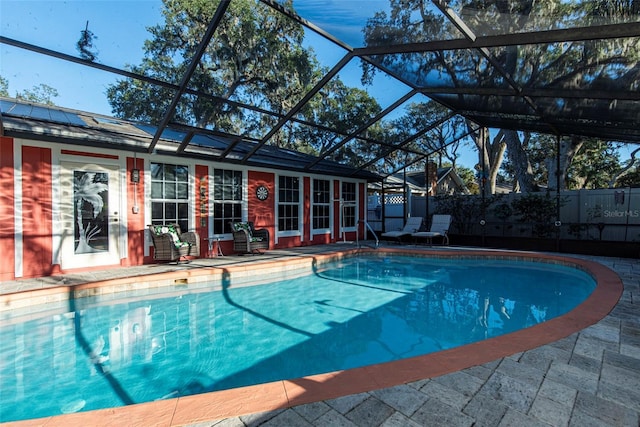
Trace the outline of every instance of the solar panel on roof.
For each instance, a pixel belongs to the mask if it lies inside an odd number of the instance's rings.
[[[93,119],[94,119],[96,123],[102,124],[119,125],[123,125],[124,123],[118,120],[106,117],[95,117],[94,115]]]
[[[86,126],[85,122],[75,113],[67,112],[55,107],[39,106],[28,104],[23,104],[5,100],[2,100],[0,104],[4,115],[40,120],[70,125]]]
[[[169,128],[165,128],[161,135],[161,138],[178,142],[182,142],[185,138],[187,134],[186,132],[177,131]],[[154,136],[157,130],[157,126],[140,124],[134,124],[135,127],[147,133],[152,136]]]

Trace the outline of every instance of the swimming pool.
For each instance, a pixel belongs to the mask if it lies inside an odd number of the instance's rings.
[[[509,277],[506,264],[498,260],[407,258],[378,252],[373,257],[339,259],[339,268],[324,264],[316,265],[313,281],[307,276],[259,286],[237,286],[235,281],[223,275],[215,293],[206,285],[158,288],[145,300],[134,294],[89,297],[72,300],[73,308],[23,323],[13,322],[2,334],[2,361],[14,360],[22,375],[9,375],[5,365],[2,378],[12,378],[16,399],[29,400],[28,418],[42,416],[33,402],[59,413],[169,398],[190,394],[339,370],[411,357],[461,345],[470,337],[474,339],[494,336],[568,312],[592,291],[596,282],[584,272],[567,266],[521,262]],[[543,276],[534,283],[525,283],[532,270]],[[42,368],[52,371],[56,384],[53,389]],[[264,358],[256,362],[247,356],[254,349]],[[436,326],[435,336],[424,333],[428,325]],[[37,394],[43,383],[48,385],[45,397]],[[11,407],[3,395],[3,414]],[[6,341],[17,343],[12,349],[4,349]],[[562,275],[563,286],[545,286],[557,282]],[[292,307],[281,303],[288,300],[297,302]],[[310,361],[316,366],[309,370]]]

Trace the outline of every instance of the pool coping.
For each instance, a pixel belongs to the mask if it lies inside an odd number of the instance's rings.
[[[398,385],[422,379],[435,377],[485,363],[562,339],[602,320],[614,307],[622,294],[623,285],[619,276],[609,268],[597,262],[568,256],[530,252],[472,250],[456,252],[435,249],[399,248],[378,249],[385,252],[444,258],[511,259],[557,263],[576,267],[590,273],[596,280],[597,286],[585,301],[569,313],[529,328],[459,347],[421,356],[352,369],[288,380],[145,403],[7,423],[14,426],[95,425],[113,425],[136,424],[174,426],[280,409]],[[288,260],[260,261],[247,265],[212,267],[184,272],[161,273],[166,278],[181,278],[186,274],[194,280],[201,275],[224,271],[251,275],[255,273],[256,265],[260,264],[260,271],[267,271],[269,265],[297,269],[301,263],[315,262],[371,250],[367,249],[350,249],[306,256]],[[124,278],[32,291],[49,295],[74,291],[96,289],[123,284]]]

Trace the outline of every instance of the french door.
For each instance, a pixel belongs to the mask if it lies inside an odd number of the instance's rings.
[[[61,265],[62,269],[119,264],[120,260],[119,240],[120,232],[120,187],[119,166],[113,165],[61,162],[61,194],[60,207],[62,223],[61,236]]]

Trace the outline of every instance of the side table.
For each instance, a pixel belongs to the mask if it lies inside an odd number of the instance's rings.
[[[224,256],[220,244],[220,238],[218,237],[213,237],[211,236],[206,238],[203,240],[207,241],[208,247],[207,257],[210,258],[221,256]]]

